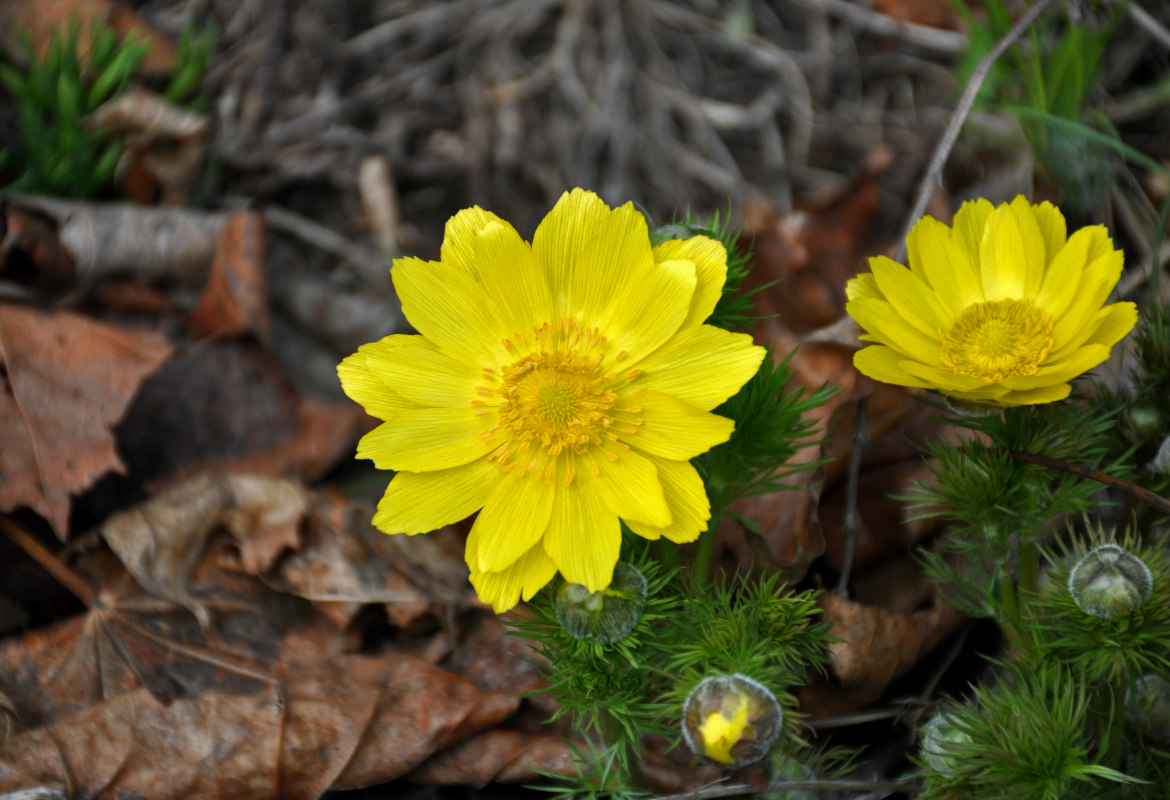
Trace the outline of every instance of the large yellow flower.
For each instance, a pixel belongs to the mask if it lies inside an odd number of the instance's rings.
[[[338,367],[346,393],[385,423],[363,438],[356,454],[396,473],[378,507],[373,524],[387,533],[422,534],[479,512],[467,541],[466,558],[477,594],[500,612],[540,590],[557,572],[595,592],[609,586],[620,548],[620,519],[642,538],[689,542],[704,530],[711,511],[701,478],[687,460],[730,438],[733,421],[710,413],[755,374],[765,352],[746,336],[702,324],[714,309],[726,277],[726,252],[720,243],[703,236],[651,247],[645,219],[631,204],[612,210],[593,193],[578,189],[563,195],[527,244],[508,223],[477,207],[458,212],[447,224],[439,263],[406,258],[396,260],[391,274],[405,315],[421,335],[393,335],[362,347]]]
[[[1123,259],[1102,225],[1085,227],[1068,236],[1062,213],[1048,202],[1034,205],[1021,197],[996,207],[984,199],[964,203],[954,218],[953,229],[928,216],[920,220],[907,237],[909,269],[882,255],[869,260],[872,272],[859,275],[847,283],[848,313],[868,332],[860,338],[877,343],[855,353],[854,364],[861,373],[882,382],[937,390],[961,401],[1006,406],[1045,403],[1068,397],[1071,380],[1109,358],[1110,348],[1133,328],[1138,314],[1133,302],[1103,304],[1119,280]]]

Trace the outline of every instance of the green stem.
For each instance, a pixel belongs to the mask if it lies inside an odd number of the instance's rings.
[[[1018,572],[1020,596],[1034,596],[1038,588],[1039,552],[1036,540],[1030,537],[1020,542],[1018,550]]]
[[[637,755],[623,736],[621,724],[608,708],[600,706],[596,709],[598,725],[606,752],[614,751],[614,764],[618,772],[618,790],[637,790],[646,788],[646,782],[637,761]]]
[[[1020,639],[1019,635],[1020,627],[1019,607],[1016,586],[1010,563],[1005,560],[1000,567],[999,585],[1000,605],[999,613],[1001,629],[1008,641],[1009,648],[1014,651],[1019,652]]]
[[[694,585],[699,588],[710,586],[712,576],[714,547],[718,526],[723,514],[723,503],[716,504],[712,502],[711,517],[707,530],[702,533],[697,541],[694,560],[691,573]]]
[[[1123,730],[1126,686],[1128,682],[1127,675],[1122,675],[1110,685],[1110,694],[1111,708],[1108,726],[1108,735],[1103,747],[1101,758],[1102,765],[1117,770],[1121,770],[1124,743],[1122,734]]]

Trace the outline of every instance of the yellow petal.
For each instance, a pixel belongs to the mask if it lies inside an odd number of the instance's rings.
[[[683,328],[701,324],[710,316],[721,296],[727,274],[727,253],[722,243],[704,236],[695,236],[685,240],[669,240],[652,249],[656,263],[679,260],[688,260],[695,264],[696,285],[688,313],[682,324]]]
[[[611,300],[608,308],[599,320],[599,326],[612,342],[610,350],[618,356],[620,366],[634,363],[665,344],[679,329],[686,316],[690,301],[694,293],[696,280],[693,261],[668,261],[653,265],[653,271],[640,277],[631,277]]]
[[[477,540],[478,558],[477,568],[484,572],[494,572],[502,570],[516,562],[532,547],[537,544],[547,528],[552,510],[555,493],[553,485],[530,476],[520,477],[505,473],[502,478],[498,480],[475,521],[472,530]]]
[[[1084,342],[1096,330],[1092,324],[1105,301],[1118,282],[1123,264],[1123,252],[1111,251],[1086,267],[1077,294],[1063,315],[1055,321],[1052,337],[1055,344],[1051,358],[1055,358]]]
[[[414,258],[403,258],[394,260],[392,279],[407,320],[423,335],[447,354],[473,367],[496,366],[511,360],[501,340],[512,333],[502,326],[497,315],[485,296],[483,288],[471,275],[459,269]]]
[[[995,212],[995,207],[986,199],[980,198],[976,200],[963,203],[953,220],[954,239],[964,249],[973,268],[982,276],[981,260],[982,244],[988,220]]]
[[[1041,285],[1047,262],[1045,238],[1035,214],[1033,207],[1022,195],[1018,195],[1009,205],[1017,224],[1021,238],[1024,270],[1023,297],[1035,297]]]
[[[1005,204],[1000,206],[989,220],[981,246],[980,256],[981,274],[985,297],[988,301],[1023,297],[1027,274],[1026,253],[1019,225],[1011,207]]]
[[[955,241],[949,228],[933,218],[925,217],[914,226],[907,238],[907,248],[911,267],[924,275],[947,312],[952,315],[957,314],[969,305],[984,300],[980,276],[963,247]]]
[[[679,544],[691,542],[697,539],[707,527],[711,516],[710,505],[701,476],[688,461],[676,461],[658,460],[656,464],[666,500],[672,515],[672,522],[667,527],[656,527],[630,520],[625,521],[632,532],[644,538],[654,540],[662,537]]]
[[[368,414],[384,420],[392,419],[405,409],[418,407],[396,393],[368,368],[366,355],[379,344],[375,342],[364,345],[355,353],[343,360],[338,367],[338,374],[343,389],[347,395],[362,406]]]
[[[1067,309],[1078,289],[1084,269],[1088,263],[1087,255],[1095,234],[1091,228],[1082,228],[1074,233],[1048,266],[1040,289],[1035,300],[1036,304],[1045,310],[1053,320],[1059,319]]]
[[[555,563],[545,553],[542,544],[538,542],[508,568],[495,572],[487,572],[471,567],[470,580],[480,600],[491,605],[496,613],[502,613],[514,607],[522,599],[529,600],[553,578],[557,570]],[[469,555],[468,562],[472,564],[473,560]]]
[[[376,527],[387,533],[417,534],[432,531],[466,518],[483,506],[501,473],[496,465],[483,459],[477,459],[467,464],[439,471],[422,473],[400,472],[392,479],[378,506],[372,522]]]
[[[996,402],[1001,405],[1008,406],[1033,405],[1058,401],[1067,398],[1071,391],[1071,384],[1065,383],[1024,391],[1012,392],[1000,398]]]
[[[479,397],[474,387],[483,382],[481,371],[448,356],[423,337],[416,335],[393,335],[365,346],[367,368],[408,400],[421,406],[441,407],[466,406]]]
[[[1109,347],[1098,344],[1093,344],[1078,349],[1062,360],[1045,364],[1033,375],[1006,378],[1001,383],[1014,391],[1032,390],[1064,383],[1088,371],[1106,360],[1109,355]]]
[[[1064,246],[1067,239],[1067,231],[1066,222],[1060,210],[1046,200],[1033,208],[1035,216],[1045,242],[1046,263],[1050,263]]]
[[[419,472],[440,470],[465,464],[484,455],[498,443],[489,438],[480,438],[495,422],[495,414],[478,416],[473,408],[417,408],[403,410],[390,422],[385,423],[363,437],[358,445],[357,458],[373,460],[378,468]]]
[[[605,456],[597,457],[591,454],[576,461],[577,479],[584,479],[611,512],[625,520],[636,520],[650,525],[663,526],[670,524],[671,515],[655,465],[656,461],[631,450],[623,450],[615,453],[617,459],[612,461]]]
[[[939,329],[951,325],[951,316],[929,285],[902,265],[882,255],[870,258],[869,263],[881,292],[901,318],[913,325],[921,332],[929,336],[936,335]]]
[[[480,279],[488,298],[497,310],[504,328],[510,331],[526,335],[530,334],[534,326],[554,321],[552,296],[547,281],[546,274],[529,246],[509,224],[492,222],[486,225],[480,233],[476,243],[476,257]]]
[[[571,266],[578,259],[586,244],[596,237],[601,226],[611,213],[610,209],[596,194],[578,188],[564,193],[536,229],[532,243],[533,251],[547,274],[549,286],[554,290],[558,316],[567,317],[573,309],[569,306],[566,294]]]
[[[933,336],[926,335],[913,326],[906,324],[890,304],[884,301],[865,298],[860,298],[847,304],[846,311],[863,328],[871,335],[870,341],[879,341],[902,353],[904,357],[930,364],[941,366],[940,354],[941,344],[937,337],[937,333]]]
[[[860,273],[846,283],[846,296],[849,301],[857,299],[875,299],[883,301],[887,301],[882,293],[872,272],[868,273]]]
[[[1098,327],[1086,340],[1085,344],[1100,344],[1110,347],[1129,334],[1136,324],[1138,316],[1137,306],[1133,303],[1127,301],[1112,304],[1104,307],[1098,314]]]
[[[961,391],[966,392],[978,390],[989,385],[986,379],[958,374],[944,367],[943,368],[907,361],[902,363],[902,367],[909,373],[922,380],[928,382],[931,387],[944,391]]]
[[[934,388],[933,384],[910,374],[903,366],[904,363],[919,363],[910,361],[902,354],[885,345],[871,345],[856,352],[853,357],[854,366],[862,374],[881,382],[897,385],[920,388]]]
[[[635,365],[642,373],[635,386],[670,394],[703,410],[712,410],[738,391],[758,370],[766,351],[763,347],[754,346],[749,335],[729,332],[710,325],[700,325],[682,329],[663,346]]]
[[[591,591],[599,591],[609,586],[621,546],[621,531],[618,516],[608,509],[594,490],[588,476],[579,476],[567,486],[558,485],[549,524],[542,541],[545,552],[552,560],[567,581],[583,584]]]
[[[477,206],[459,211],[446,222],[441,250],[440,259],[445,265],[459,269],[474,277],[480,273],[476,263],[476,241],[479,234],[487,225],[493,222],[499,223],[503,222],[498,216]]]
[[[670,395],[652,391],[634,391],[619,399],[618,407],[630,410],[630,417],[635,415],[645,423],[635,427],[636,433],[618,432],[619,438],[644,453],[672,460],[688,460],[729,439],[734,429],[734,421],[697,409],[693,406]],[[635,413],[631,407],[640,408]]]

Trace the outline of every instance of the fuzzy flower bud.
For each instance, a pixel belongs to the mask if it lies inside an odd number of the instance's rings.
[[[684,703],[682,726],[683,737],[691,751],[702,760],[720,766],[740,767],[762,759],[778,738],[783,718],[783,712],[774,694],[764,685],[742,674],[728,676],[710,676],[699,682]]]
[[[1158,675],[1150,673],[1142,677],[1128,694],[1125,711],[1126,721],[1137,730],[1140,735],[1164,746],[1170,745],[1170,681]]]
[[[568,633],[575,638],[607,645],[620,641],[632,631],[641,617],[646,604],[647,580],[637,569],[623,562],[617,562],[610,586],[597,592],[592,592],[581,583],[564,583],[557,592],[555,607],[557,620]]]
[[[1150,569],[1140,558],[1116,544],[1103,544],[1093,549],[1074,566],[1069,575],[1068,589],[1078,606],[1088,615],[1107,618],[1131,612],[1143,603],[1151,594],[1153,586],[1153,577]]]
[[[951,747],[959,747],[971,744],[972,740],[969,734],[959,728],[950,715],[944,712],[933,717],[925,727],[921,741],[922,756],[931,769],[945,777],[954,777],[957,765],[955,757],[951,751]]]

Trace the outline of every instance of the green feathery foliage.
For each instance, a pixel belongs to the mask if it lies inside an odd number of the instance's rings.
[[[1128,477],[1130,469],[1122,458],[1109,460],[1109,431],[1116,417],[1084,401],[1072,400],[1061,403],[1008,409],[985,416],[952,418],[951,423],[982,434],[960,444],[936,439],[928,445],[933,481],[916,484],[911,495],[905,499],[920,517],[944,516],[953,523],[949,533],[924,559],[927,576],[950,589],[947,599],[963,610],[974,615],[1014,619],[1014,609],[1003,609],[1006,578],[1022,544],[1033,546],[1054,520],[1066,515],[1082,515],[1099,508],[1099,483],[1047,466],[1019,461],[1012,453],[1025,453],[1105,471],[1117,477]]]
[[[77,198],[91,197],[111,185],[123,149],[122,140],[111,131],[93,126],[85,119],[100,106],[122,94],[136,75],[151,46],[132,32],[123,37],[99,21],[90,26],[88,47],[83,54],[80,49],[81,25],[75,21],[52,35],[44,59],[38,58],[30,38],[23,35],[24,69],[0,63],[0,80],[17,103],[19,139],[0,153],[0,182],[10,178],[10,189]],[[215,37],[212,27],[197,36],[190,25],[181,36],[172,78],[165,96],[176,103],[188,97],[202,79]]]
[[[802,387],[790,388],[789,384],[796,373],[790,366],[793,352],[778,363],[768,353],[764,359],[758,372],[737,393],[713,412],[735,420],[735,430],[728,442],[709,451],[694,461],[704,478],[713,509],[720,511],[736,499],[763,494],[792,487],[784,482],[793,475],[823,466],[824,461],[789,464],[790,459],[801,449],[818,443],[819,433],[807,414],[824,404],[839,391],[839,387],[823,386],[811,392]]]
[[[1000,683],[993,688],[976,687],[969,701],[949,707],[945,712],[954,728],[964,734],[936,745],[945,756],[949,769],[945,775],[930,768],[923,759],[918,762],[926,769],[926,783],[923,799],[996,800],[1007,797],[1023,800],[1060,800],[1113,783],[1132,780],[1124,774],[1094,762],[1088,729],[1089,698],[1084,681],[1063,665],[1046,662],[1018,663],[1003,663]]]

